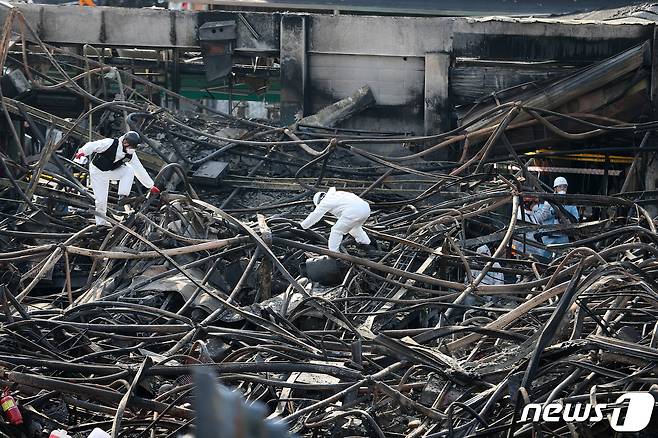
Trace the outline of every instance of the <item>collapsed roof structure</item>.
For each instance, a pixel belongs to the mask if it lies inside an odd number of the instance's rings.
[[[121,68],[121,57],[104,48],[122,37],[110,7],[80,13],[101,21],[100,46],[74,51],[60,40],[71,37],[42,19],[71,9],[29,5],[5,8],[0,56],[3,121],[0,216],[1,381],[19,401],[25,421],[21,427],[0,422],[0,431],[7,436],[37,436],[43,430],[62,429],[85,436],[97,426],[116,436],[174,436],[229,427],[201,414],[204,401],[190,377],[195,370],[208,369],[250,401],[263,402],[267,416],[303,436],[529,436],[536,434],[599,436],[613,433],[610,421],[531,422],[521,414],[526,403],[608,403],[608,414],[619,396],[630,390],[655,393],[655,363],[658,359],[655,122],[658,69],[653,24],[632,22],[611,25],[530,19],[323,16],[232,13],[236,23],[232,60],[255,55],[256,40],[270,57],[276,45],[281,82],[281,121],[238,117],[193,100],[149,79],[153,63]],[[157,199],[133,190],[133,206],[120,205],[111,193],[108,231],[92,225],[93,199],[86,185],[87,169],[70,160],[81,143],[126,131],[137,130],[146,143],[138,154],[164,191]],[[296,225],[311,210],[313,193],[333,186],[368,199],[373,213],[365,228],[378,247],[365,253],[348,240],[339,254],[325,249],[331,217],[309,231]],[[534,225],[517,213],[528,197],[580,208],[583,218],[577,223]],[[400,30],[390,48],[382,41],[362,42],[360,54],[341,31],[351,27],[357,36],[379,25]],[[182,33],[191,16],[165,12],[171,45],[200,44]],[[527,234],[567,233],[570,243],[548,246],[524,239]],[[565,173],[571,178],[569,195],[554,195],[548,176]],[[487,273],[503,274],[504,284],[486,284]],[[442,37],[423,38],[441,22]],[[531,248],[550,250],[551,258],[536,257]],[[491,256],[475,251],[484,244],[491,248]]]

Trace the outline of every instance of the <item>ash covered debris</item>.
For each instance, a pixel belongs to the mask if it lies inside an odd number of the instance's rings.
[[[0,348],[1,382],[18,402],[22,425],[5,416],[0,431],[5,436],[39,436],[60,428],[75,436],[87,436],[97,427],[115,436],[173,436],[210,430],[205,389],[194,386],[193,373],[210,369],[220,382],[265,407],[261,414],[301,436],[531,436],[535,434],[602,436],[613,434],[609,421],[532,423],[521,414],[527,403],[613,402],[626,391],[657,392],[655,366],[658,356],[656,225],[638,177],[652,147],[656,121],[642,121],[637,89],[645,89],[647,43],[560,80],[503,92],[463,113],[461,126],[443,134],[419,137],[367,133],[302,123],[288,127],[234,117],[197,105],[198,112],[184,113],[156,105],[143,90],[158,87],[126,72],[43,44],[29,26],[24,27],[62,77],[37,76],[11,48],[19,40],[7,21],[0,46],[6,66],[20,72],[33,90],[54,86],[91,102],[92,126],[87,112],[69,121],[24,103],[19,95],[2,98],[5,121],[20,121],[42,145],[36,154],[27,153],[12,123],[4,123],[0,202]],[[551,151],[537,151],[527,138],[545,145],[596,138],[608,144],[641,139],[630,151],[634,157],[619,186],[605,194],[555,193],[543,170]],[[122,135],[128,129],[136,131],[144,144],[136,152],[162,192],[148,194],[136,183],[122,203],[111,187],[106,218],[109,228],[94,225],[94,196],[87,187],[88,170],[71,159],[86,141]],[[298,225],[314,209],[313,196],[332,187],[361,196],[372,211],[363,228],[372,242],[366,250],[346,235],[340,253],[327,248],[334,219],[328,214],[307,230]],[[96,96],[83,86],[84,78],[100,76],[120,84],[122,100]],[[554,222],[531,221],[524,213],[537,203],[554,210]],[[90,64],[87,72],[73,78],[60,66],[72,58]],[[394,143],[410,148],[404,156],[384,156],[377,146]],[[567,242],[546,245],[543,236],[567,235]],[[430,159],[455,145],[461,147],[439,161]],[[567,206],[577,206],[580,218],[568,214]],[[132,89],[127,78],[142,85]],[[16,11],[7,20],[21,20]]]

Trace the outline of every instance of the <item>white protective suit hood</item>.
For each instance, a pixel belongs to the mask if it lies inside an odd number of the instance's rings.
[[[326,196],[326,192],[316,192],[313,198],[313,202],[315,206],[318,206],[324,196]]]

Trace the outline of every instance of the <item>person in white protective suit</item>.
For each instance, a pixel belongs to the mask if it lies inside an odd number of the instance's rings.
[[[492,272],[490,269],[481,281],[480,284],[485,285],[499,285],[504,284],[504,274],[501,272]],[[477,248],[476,252],[481,255],[490,257],[491,253],[489,247],[486,245],[482,245]],[[481,271],[479,270],[472,270],[471,273],[474,280],[480,275]],[[494,262],[491,269],[500,269],[501,267],[500,263]],[[465,283],[468,284],[468,275],[465,279]]]
[[[107,211],[107,203],[110,181],[119,181],[118,194],[120,199],[129,195],[131,190],[135,175],[140,183],[154,194],[161,193],[143,166],[135,152],[135,148],[140,142],[140,135],[134,131],[130,131],[117,139],[108,138],[86,143],[78,151],[75,155],[75,162],[86,163],[87,157],[91,157],[89,168],[90,182],[95,200],[95,207],[96,211],[105,215]],[[103,217],[96,215],[95,220],[97,225],[109,225]]]
[[[542,225],[550,225],[559,224],[560,222],[559,218],[553,207],[546,201],[544,203],[538,206],[533,210],[537,219],[539,220]],[[543,236],[543,242],[547,245],[568,243],[569,239],[566,234],[555,231],[547,235]],[[553,186],[556,194],[567,194],[568,183],[565,177],[560,176],[560,177],[555,178]],[[577,222],[579,219],[579,213],[577,207],[572,205],[565,205],[564,208],[573,218]]]
[[[328,248],[332,251],[338,252],[344,235],[348,233],[353,236],[357,243],[365,245],[369,245],[371,241],[362,226],[370,216],[370,207],[368,203],[356,195],[350,192],[338,191],[333,187],[326,192],[319,192],[315,194],[313,200],[315,208],[300,225],[304,229],[308,229],[319,221],[326,213],[330,213],[338,219],[331,229],[330,235],[328,241]]]

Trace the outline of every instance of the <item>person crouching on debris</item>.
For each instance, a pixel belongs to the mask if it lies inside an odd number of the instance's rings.
[[[370,207],[368,203],[356,195],[350,192],[338,191],[333,187],[326,192],[319,192],[314,195],[313,200],[315,208],[300,225],[304,229],[308,229],[322,219],[323,216],[328,212],[338,219],[331,229],[328,241],[328,248],[332,251],[338,252],[344,235],[348,233],[353,236],[358,244],[369,245],[371,241],[362,226],[370,216]]]
[[[542,225],[549,225],[560,224],[560,219],[554,208],[546,201],[543,204],[538,206],[534,211],[536,216]],[[561,244],[570,242],[568,237],[565,233],[555,232],[545,235],[543,239],[544,243],[548,245],[553,244]],[[567,179],[561,176],[556,178],[555,178],[553,186],[556,194],[566,195],[568,186]],[[564,208],[568,214],[566,215],[571,223],[577,223],[579,219],[579,213],[577,207],[572,205],[565,205]]]
[[[141,163],[135,151],[136,146],[140,143],[140,135],[134,131],[130,131],[117,139],[108,138],[86,143],[78,151],[75,155],[75,162],[85,162],[87,157],[92,157],[89,166],[90,183],[94,194],[96,211],[105,215],[107,210],[107,204],[110,181],[119,181],[118,194],[120,199],[130,194],[134,177],[153,194],[158,194],[160,191]],[[103,217],[96,215],[95,220],[97,225],[109,225]]]

